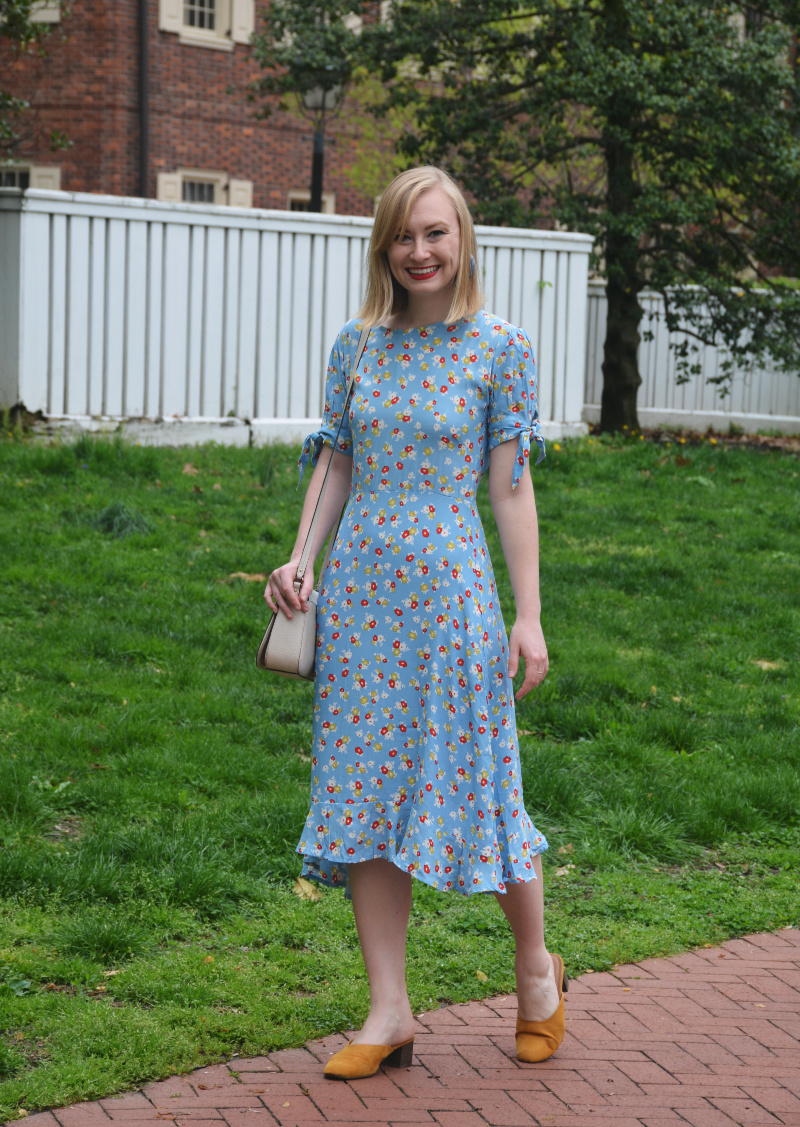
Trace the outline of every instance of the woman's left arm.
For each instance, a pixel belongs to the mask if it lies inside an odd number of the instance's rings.
[[[533,486],[527,464],[517,487],[512,489],[512,476],[517,454],[517,441],[506,441],[495,447],[490,453],[489,495],[509,573],[516,606],[516,619],[509,637],[509,675],[516,676],[521,656],[525,664],[525,680],[514,698],[520,700],[543,681],[549,666],[547,650],[540,622],[539,565],[539,546],[537,517]]]

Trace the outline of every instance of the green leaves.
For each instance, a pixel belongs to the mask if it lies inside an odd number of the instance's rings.
[[[349,53],[385,84],[385,98],[371,107],[378,114],[402,110],[404,129],[396,144],[410,161],[444,163],[466,186],[476,218],[484,223],[536,227],[557,223],[595,236],[594,267],[609,279],[609,335],[605,362],[604,429],[638,425],[635,411],[641,307],[636,297],[646,286],[665,295],[669,329],[689,334],[696,345],[715,344],[729,352],[717,378],[727,386],[735,369],[772,360],[787,370],[800,369],[800,298],[775,276],[795,278],[800,270],[800,107],[792,58],[792,31],[800,22],[797,0],[763,0],[712,5],[702,0],[528,0],[394,0],[390,23],[368,23],[359,37],[336,39],[336,50]],[[297,34],[310,34],[311,23],[287,0],[276,7],[288,32],[290,8]],[[318,81],[314,63],[291,62],[294,83]],[[695,356],[690,343],[677,358],[680,377],[690,377]],[[348,5],[331,1],[322,6],[331,20]]]

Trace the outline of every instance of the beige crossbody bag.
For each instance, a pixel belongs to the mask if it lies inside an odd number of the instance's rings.
[[[296,679],[313,680],[315,675],[316,627],[316,612],[318,592],[316,588],[309,594],[309,612],[294,612],[290,620],[281,611],[273,612],[258,650],[256,661],[258,668]],[[314,541],[333,457],[330,457],[294,581],[295,592],[300,590]],[[336,449],[341,429],[355,382],[356,373],[370,334],[370,328],[364,328],[361,333],[354,363],[350,371],[344,405],[332,449]],[[344,507],[329,538],[320,575],[320,581],[326,569],[344,511]]]

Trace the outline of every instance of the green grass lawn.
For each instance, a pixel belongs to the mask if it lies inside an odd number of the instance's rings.
[[[266,618],[262,583],[230,576],[265,572],[288,556],[302,497],[294,491],[296,450],[155,450],[91,441],[46,447],[18,437],[0,440],[0,1121],[34,1109],[105,1095],[213,1060],[288,1046],[362,1021],[368,1003],[350,909],[337,891],[306,901],[292,894],[300,860],[293,851],[307,810],[312,687],[258,673],[253,660]],[[534,473],[542,536],[543,622],[551,653],[551,675],[519,708],[526,805],[552,845],[545,862],[549,941],[573,974],[800,921],[800,755],[798,671],[800,628],[800,463],[792,453],[588,439],[549,446],[549,457]],[[410,938],[409,985],[416,1010],[513,989],[513,949],[494,898],[443,895],[417,885]],[[509,626],[512,602],[484,489],[481,500]]]

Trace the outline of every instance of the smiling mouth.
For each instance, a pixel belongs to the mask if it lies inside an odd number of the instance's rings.
[[[439,265],[426,268],[406,268],[406,272],[412,277],[416,279],[426,279],[434,276],[439,271]]]

